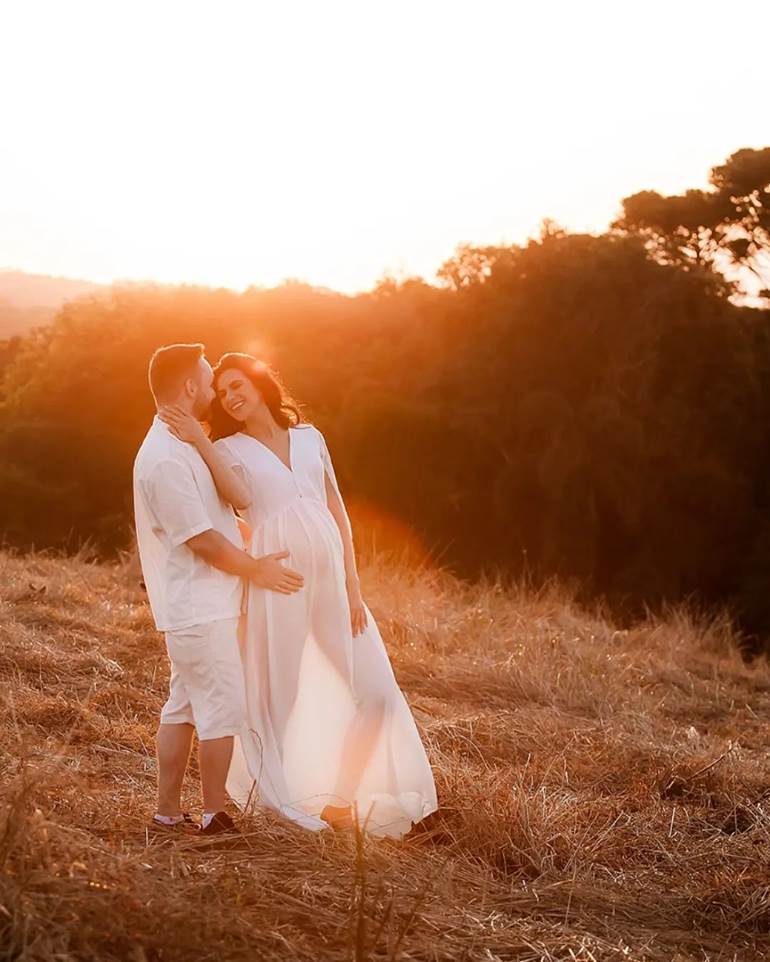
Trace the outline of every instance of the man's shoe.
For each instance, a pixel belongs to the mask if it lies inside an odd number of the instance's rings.
[[[186,834],[199,831],[200,827],[199,823],[192,818],[189,813],[182,813],[182,817],[179,821],[169,824],[160,821],[154,816],[151,825],[152,830],[162,833],[175,834]]]
[[[216,813],[207,826],[199,828],[199,835],[204,836],[213,836],[226,833],[240,835],[240,831],[227,813],[222,811]]]

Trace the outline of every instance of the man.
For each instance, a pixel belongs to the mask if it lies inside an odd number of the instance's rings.
[[[280,565],[287,551],[255,559],[242,549],[236,517],[230,505],[221,500],[211,474],[230,483],[235,507],[248,507],[248,490],[227,469],[211,444],[203,457],[194,446],[177,438],[157,414],[137,454],[134,466],[134,508],[139,555],[155,626],[165,634],[171,668],[170,695],[162,710],[157,736],[158,806],[154,823],[171,828],[191,824],[191,819],[181,811],[181,790],[191,749],[193,730],[197,730],[203,801],[202,833],[207,835],[235,829],[225,810],[225,784],[233,750],[233,741],[245,718],[245,689],[237,635],[245,578],[264,588],[290,594],[303,587],[302,575]],[[213,374],[201,344],[175,344],[157,349],[149,364],[149,383],[158,409],[174,404],[203,421],[214,399]]]

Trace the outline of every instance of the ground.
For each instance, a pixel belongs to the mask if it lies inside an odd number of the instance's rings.
[[[678,610],[622,631],[600,612],[585,612],[558,587],[541,590],[464,585],[445,573],[371,562],[363,573],[366,593],[429,751],[441,808],[402,842],[303,832],[263,814],[248,821],[244,848],[203,850],[147,832],[154,801],[154,730],[167,685],[167,665],[132,564],[100,565],[82,559],[0,556],[0,675],[2,682],[0,853],[0,959],[201,962],[209,960],[613,960],[766,959],[770,950],[770,762],[766,748],[770,706],[770,671],[765,660],[744,664],[727,617],[709,621]],[[198,811],[198,786],[193,771],[187,803]]]

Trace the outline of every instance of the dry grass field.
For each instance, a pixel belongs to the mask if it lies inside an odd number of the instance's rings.
[[[243,848],[205,850],[146,832],[154,797],[153,732],[168,680],[165,656],[130,567],[100,566],[78,559],[0,556],[0,671],[2,679],[2,808],[0,814],[0,959],[30,962],[83,960],[147,962],[388,959],[411,960],[765,960],[770,954],[770,764],[766,747],[770,714],[770,671],[764,660],[748,667],[739,657],[728,622],[702,623],[679,611],[623,632],[599,615],[583,611],[563,593],[464,586],[445,574],[369,566],[364,575],[366,592],[428,747],[438,783],[440,810],[403,842],[301,832],[264,815],[250,820]],[[191,781],[189,805],[196,811],[197,786]]]

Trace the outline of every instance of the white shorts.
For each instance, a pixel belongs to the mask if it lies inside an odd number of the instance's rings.
[[[161,712],[161,724],[189,724],[195,726],[199,740],[210,740],[238,734],[246,718],[246,701],[244,676],[238,640],[239,618],[232,618],[194,626],[165,634],[166,644],[171,666],[170,695]]]

